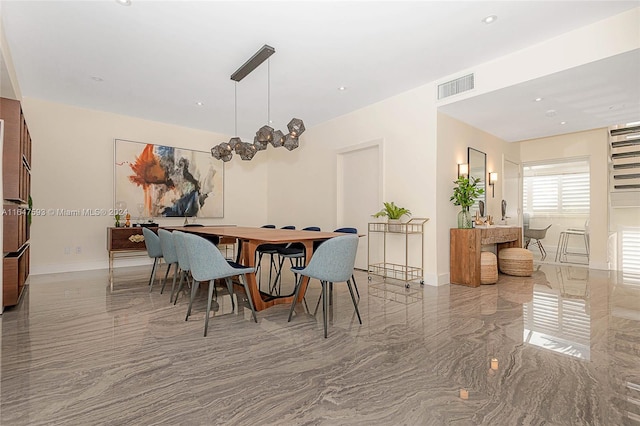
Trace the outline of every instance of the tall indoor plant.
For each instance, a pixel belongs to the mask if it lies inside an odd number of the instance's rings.
[[[481,178],[477,178],[461,176],[454,182],[456,185],[453,190],[453,194],[449,201],[453,201],[454,205],[461,206],[461,210],[458,214],[458,228],[472,228],[472,221],[469,209],[474,203],[476,198],[484,193],[484,189],[477,186]]]

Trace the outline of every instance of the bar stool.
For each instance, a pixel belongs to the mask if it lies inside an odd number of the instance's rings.
[[[579,256],[586,257],[588,264],[590,253],[589,230],[589,219],[585,223],[585,228],[583,229],[570,228],[560,233],[556,253],[555,261],[562,263],[575,263],[567,260],[567,255],[574,256]],[[585,252],[570,252],[568,249],[568,243],[571,236],[581,237],[581,239],[584,243],[585,248]]]

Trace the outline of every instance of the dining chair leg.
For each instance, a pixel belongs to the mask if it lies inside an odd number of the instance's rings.
[[[174,272],[172,286],[171,290],[170,303],[173,301],[174,294],[176,281],[178,275],[180,275],[182,278],[182,272],[178,267],[178,265],[176,265],[176,268]]]
[[[199,286],[199,282],[194,280],[192,287],[191,295],[187,313],[186,316],[185,321],[187,321],[190,315],[192,307],[193,301],[195,297],[195,293],[196,293]]]
[[[261,292],[262,287],[261,286],[261,277],[262,273],[261,272],[261,268],[262,254],[258,255],[256,252],[256,255],[258,258],[256,263],[254,258],[254,264],[256,264],[255,273],[258,280],[258,287]]]
[[[270,255],[270,260],[269,279],[269,284],[267,285],[271,286],[272,278],[272,271],[277,269],[276,268],[276,267],[274,255],[272,252]]]
[[[175,295],[174,302],[174,306],[177,302],[177,298],[179,294],[182,289],[183,283],[183,278],[187,278],[188,279],[187,273],[189,273],[186,271],[181,271],[179,285],[177,291]],[[172,292],[172,298],[173,296],[173,290]]]
[[[277,296],[281,295],[280,294],[280,286],[278,286],[279,281],[281,284],[282,277],[281,273],[282,273],[283,266],[285,258],[281,257],[279,262],[279,266],[278,266],[276,275],[272,287],[270,282],[271,289],[270,287],[270,292],[272,295],[275,291]],[[276,287],[278,287],[277,291]]]
[[[212,300],[213,296],[213,292],[215,285],[215,284],[214,280],[209,281],[208,297],[207,308],[205,316],[204,337],[206,337],[208,328],[209,317],[211,309]]]
[[[543,246],[541,241],[539,240],[537,240],[537,242],[539,249],[541,253],[541,260],[545,260],[546,256],[546,251]]]
[[[327,288],[330,284],[330,283],[322,281],[321,280],[322,286],[323,309],[324,336],[326,339],[327,337],[328,319],[328,311],[329,307],[328,298],[328,288]]]
[[[357,284],[355,280],[355,275],[354,277],[353,273],[351,279],[353,283],[353,288],[354,286],[357,296],[358,300],[360,300],[360,296]]]
[[[245,290],[246,295],[251,309],[253,318],[256,323],[258,322],[257,319],[256,313],[248,286],[246,278],[246,276],[242,276],[238,278],[241,280],[241,281]]]
[[[300,280],[297,283],[295,289],[292,303],[288,319],[288,322],[290,322],[294,311],[297,300],[299,293],[301,284],[302,276],[300,276]]]
[[[303,297],[303,302],[308,313],[309,311],[310,313],[309,307],[306,300],[306,297],[307,296]]]
[[[555,261],[556,262],[560,261],[561,257],[561,253],[563,242],[564,237],[566,233],[565,232],[561,232],[559,238],[557,246]]]
[[[231,298],[232,308],[232,312],[235,311],[234,293],[232,280],[231,279],[230,277],[226,277],[225,280],[229,294]]]
[[[352,285],[350,281],[347,281],[348,288],[350,292],[353,304],[357,315],[359,320],[359,323],[362,324],[362,323],[359,311],[354,294],[352,287]]]
[[[150,288],[150,292],[151,292],[153,284],[153,283],[155,279],[156,269],[157,271],[158,258],[155,258],[154,261],[152,269],[152,271],[149,283]]]
[[[167,279],[170,271],[173,264],[168,264],[167,268],[161,289],[160,294],[163,294],[164,288],[165,288]]]

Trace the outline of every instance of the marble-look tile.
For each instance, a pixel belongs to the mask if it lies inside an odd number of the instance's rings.
[[[222,288],[210,319],[208,338],[202,337],[207,287],[199,289],[189,321],[185,321],[189,293],[183,294],[176,305],[169,303],[169,290],[161,295],[158,282],[150,294],[147,285],[149,267],[117,269],[115,289],[111,293],[106,270],[33,276],[23,302],[0,317],[2,328],[0,347],[0,424],[23,425],[57,424],[322,425],[640,425],[640,289],[622,281],[617,274],[563,266],[543,265],[530,278],[500,276],[498,284],[474,289],[455,285],[405,288],[361,272],[356,273],[361,296],[359,307],[363,322],[359,325],[345,284],[336,284],[329,312],[329,338],[322,338],[322,307],[314,312],[321,286],[312,282],[306,297],[311,313],[300,303],[291,322],[287,322],[288,306],[280,305],[258,313],[258,324],[254,323],[245,301],[232,311],[229,295]],[[293,283],[287,276],[282,291],[291,291]]]

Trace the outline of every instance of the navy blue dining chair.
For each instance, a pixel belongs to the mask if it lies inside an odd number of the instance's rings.
[[[300,243],[293,243],[278,247],[276,249],[278,255],[279,261],[276,277],[275,278],[271,289],[271,293],[275,292],[277,287],[277,295],[280,295],[282,276],[282,272],[284,263],[288,258],[292,267],[297,266],[297,267],[304,266],[304,262],[306,257],[306,252],[304,244]],[[313,231],[320,232],[321,228],[316,226],[312,226],[301,229],[304,231]],[[297,281],[297,277],[294,273],[294,282]],[[295,265],[293,264],[295,259]]]
[[[258,279],[258,286],[261,290],[261,274],[261,264],[263,255],[269,255],[270,261],[269,277],[269,281],[268,288],[271,289],[272,283],[272,273],[275,271],[277,274],[277,266],[275,258],[277,251],[279,247],[285,247],[289,244],[273,244],[269,243],[259,245],[256,249],[256,255],[257,259],[256,266],[256,275]],[[297,228],[293,225],[289,225],[281,228],[287,230],[294,230]]]

